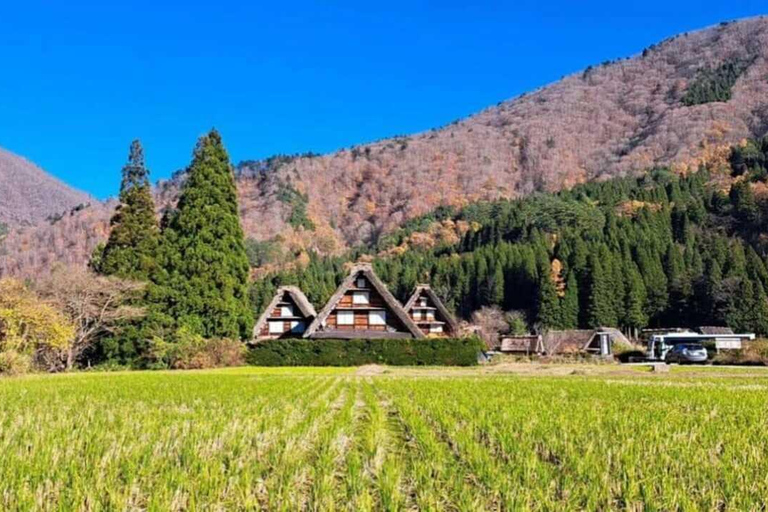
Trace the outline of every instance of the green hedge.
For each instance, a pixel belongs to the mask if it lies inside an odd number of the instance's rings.
[[[323,340],[291,339],[271,340],[259,343],[250,349],[246,359],[249,364],[256,366],[357,366],[366,364],[471,366],[477,364],[478,354],[482,351],[483,345],[479,338],[444,338],[377,340],[343,340],[333,339]]]

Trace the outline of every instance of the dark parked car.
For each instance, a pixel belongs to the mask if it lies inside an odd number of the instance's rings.
[[[666,355],[665,361],[668,363],[678,363],[682,364],[689,363],[703,363],[707,361],[708,357],[707,351],[703,345],[699,343],[681,343],[675,345]]]

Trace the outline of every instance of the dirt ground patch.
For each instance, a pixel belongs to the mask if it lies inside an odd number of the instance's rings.
[[[379,365],[366,365],[358,368],[355,373],[356,376],[372,376],[384,374],[387,369],[387,367]]]

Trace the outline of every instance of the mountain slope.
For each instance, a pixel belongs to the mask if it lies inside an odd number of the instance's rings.
[[[287,258],[311,248],[330,254],[360,243],[373,243],[406,220],[425,213],[441,205],[462,205],[476,200],[519,197],[537,190],[556,190],[589,181],[640,172],[656,166],[669,166],[681,172],[725,158],[729,146],[746,138],[762,136],[768,128],[768,18],[753,18],[671,38],[632,58],[596,66],[442,128],[407,137],[397,137],[320,156],[282,157],[262,162],[246,162],[238,168],[241,215],[247,235],[258,240],[276,239]],[[34,273],[54,261],[83,262],[104,230],[109,211],[100,206],[53,225],[10,234],[5,243],[6,256],[0,260],[0,272]],[[157,196],[161,206],[171,204],[179,190],[177,181],[159,186]]]
[[[761,136],[768,126],[768,66],[765,59],[768,46],[768,20],[755,19],[721,26],[669,40],[635,58],[601,66],[571,76],[531,94],[501,104],[442,129],[409,137],[389,140],[319,158],[301,158],[281,166],[272,181],[290,182],[295,188],[308,194],[310,212],[320,223],[328,218],[348,244],[369,241],[403,221],[441,204],[523,195],[536,190],[554,190],[586,181],[640,171],[656,166],[696,167],[700,159],[710,157],[715,150],[750,136]],[[704,70],[735,61],[750,63],[733,88],[731,101],[686,106],[683,101],[687,88]],[[276,194],[277,186],[262,191]]]
[[[49,175],[29,161],[0,148],[0,222],[10,227],[36,223],[51,215],[56,215],[69,210],[81,204],[91,201],[88,195],[73,189]]]

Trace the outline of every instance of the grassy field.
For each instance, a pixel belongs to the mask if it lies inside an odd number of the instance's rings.
[[[768,498],[768,372],[760,370],[687,369],[657,376],[639,368],[571,366],[506,365],[481,369],[237,369],[224,371],[78,374],[0,380],[0,509],[5,510],[334,510],[598,510],[763,510]]]

